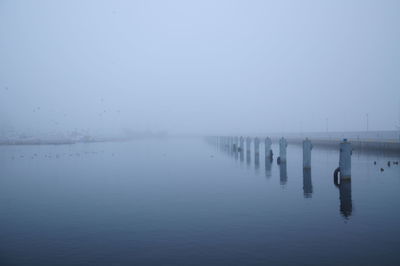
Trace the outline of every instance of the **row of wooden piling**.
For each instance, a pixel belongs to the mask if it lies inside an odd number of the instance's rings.
[[[251,143],[254,143],[254,154],[259,157],[260,151],[260,138],[258,137],[250,138],[252,137],[234,136],[217,136],[212,138],[216,144],[233,152],[243,152],[245,147],[248,155],[251,151]],[[351,178],[351,163],[352,147],[350,142],[345,139],[339,144],[339,166],[335,172],[340,176],[340,180],[349,179]],[[309,138],[304,139],[302,144],[303,150],[303,168],[307,169],[311,168],[311,156],[313,145]],[[287,159],[287,149],[288,143],[286,139],[283,137],[279,139],[279,152],[278,163],[285,163]],[[269,137],[264,137],[265,155],[267,159],[272,159],[273,153],[271,147],[272,143],[272,139]]]
[[[351,188],[351,165],[352,145],[347,139],[343,139],[338,148],[339,150],[339,166],[334,172],[334,184],[339,190],[340,208],[340,212],[347,220],[352,214],[353,206]],[[251,149],[251,143],[254,142],[254,153],[256,170],[259,164],[260,150],[260,138],[221,136],[209,139],[213,144],[217,145],[222,149],[237,157],[239,152],[241,161],[243,160],[244,149],[246,147],[247,163],[250,163]],[[304,139],[302,144],[303,148],[303,189],[304,197],[307,198],[311,197],[313,190],[311,175],[311,156],[313,145],[309,138]],[[279,139],[279,156],[276,161],[279,165],[280,179],[281,185],[285,185],[287,181],[286,159],[288,142],[284,137]],[[268,137],[264,138],[265,154],[265,161],[266,175],[270,174],[271,168],[271,164],[273,160],[273,153],[271,148],[272,142],[271,138]]]

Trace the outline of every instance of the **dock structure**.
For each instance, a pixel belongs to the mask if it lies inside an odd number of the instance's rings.
[[[362,151],[372,151],[387,152],[391,153],[400,154],[400,141],[392,139],[371,139],[349,138],[345,138],[352,143],[353,150]],[[336,148],[341,142],[343,138],[339,139],[340,138],[331,138],[333,139],[325,138],[309,137],[309,139],[315,147],[323,147]],[[300,137],[293,136],[291,137],[286,137],[288,143],[293,144],[298,144],[302,145],[304,138]],[[278,141],[278,138],[273,138],[273,141]]]

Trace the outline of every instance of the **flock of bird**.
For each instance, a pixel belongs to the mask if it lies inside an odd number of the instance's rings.
[[[25,154],[21,154],[17,156],[11,156],[10,160],[14,160],[20,158],[22,159],[25,158],[33,159],[42,158],[40,157],[50,159],[54,158],[56,159],[64,157],[78,157],[88,155],[99,154],[104,153],[104,150],[100,150],[102,151],[87,151],[83,152],[65,153],[50,153],[40,154],[36,153],[28,155]],[[111,152],[111,156],[113,156],[116,154],[112,153]]]
[[[118,109],[113,111],[111,110],[103,109],[105,106],[104,105],[104,98],[100,98],[100,102],[101,106],[100,108],[104,110],[102,110],[97,113],[97,116],[103,118],[106,114],[107,113],[114,113],[118,115],[122,114],[121,113],[121,110]],[[42,108],[39,106],[37,106],[32,109],[33,114],[34,113],[37,113],[42,111]],[[60,122],[58,121],[52,121],[54,120],[50,121],[49,122],[56,126],[60,125]],[[4,91],[9,91],[9,87],[8,86],[4,86]],[[67,117],[68,115],[67,113],[63,113],[62,115],[63,117]]]
[[[398,165],[399,163],[399,161],[387,161],[387,167],[391,167],[391,165]],[[382,166],[380,169],[381,173],[382,172],[385,170]],[[374,165],[377,165],[377,163],[378,162],[374,161]]]

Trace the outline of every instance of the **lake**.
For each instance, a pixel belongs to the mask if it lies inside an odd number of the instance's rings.
[[[338,165],[338,150],[315,147],[312,152],[312,167],[310,172],[302,170],[302,147],[295,145],[288,145],[286,165],[276,163],[277,145],[272,146],[275,157],[272,163],[265,160],[263,145],[258,163],[254,154],[240,156],[210,144],[200,138],[166,138],[114,143],[97,143],[51,146],[0,146],[0,265],[244,265],[400,265],[400,165],[387,166],[387,161],[399,161],[399,156],[354,151],[352,158],[352,182],[335,186],[332,173]]]

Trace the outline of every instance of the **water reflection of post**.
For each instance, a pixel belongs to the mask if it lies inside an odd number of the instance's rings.
[[[280,184],[282,185],[286,185],[287,181],[287,167],[286,162],[280,162],[279,166],[280,168]]]
[[[234,138],[233,147],[233,151],[236,153],[238,149],[238,145],[239,139],[236,135]]]
[[[271,170],[272,162],[272,158],[266,155],[265,158],[265,176],[269,178],[270,176],[271,178]]]
[[[235,160],[238,160],[239,143],[239,139],[236,135],[234,138],[234,149],[233,147],[234,156]]]
[[[269,157],[267,158],[272,159],[272,152],[271,148],[272,142],[270,138],[268,137],[266,137],[264,143],[265,141],[264,147],[265,145],[265,157]]]
[[[260,163],[259,158],[260,157],[259,153],[256,153],[255,156],[255,169],[258,173]]]
[[[351,183],[351,179],[340,179],[340,183],[337,175],[335,175],[334,178],[334,182],[335,186],[339,188],[340,200],[340,212],[347,220],[352,214],[352,210],[353,210],[352,206]]]
[[[304,198],[311,198],[312,196],[313,191],[311,175],[311,168],[303,168],[303,192]]]
[[[347,218],[352,215],[352,205],[351,186],[351,179],[347,179],[349,180],[345,180],[341,181],[341,183],[339,187],[340,193],[340,210],[343,216]]]

